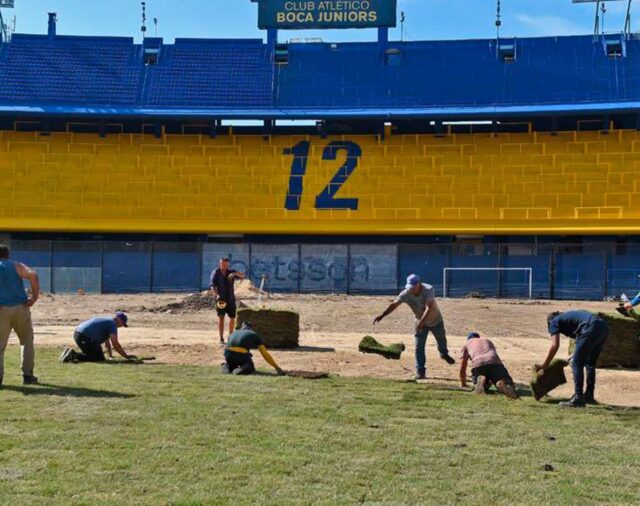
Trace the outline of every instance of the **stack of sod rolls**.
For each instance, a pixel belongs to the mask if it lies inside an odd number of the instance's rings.
[[[298,313],[290,311],[269,310],[263,309],[258,310],[254,309],[244,308],[238,310],[236,328],[240,328],[243,322],[250,321],[255,332],[263,338],[268,348],[297,348],[299,345],[300,319]]]
[[[602,368],[619,367],[632,368],[636,368],[640,367],[640,323],[635,319],[621,316],[616,314],[602,313],[597,313],[601,318],[606,321],[609,327],[609,337],[598,360],[597,367]],[[570,339],[569,349],[569,353],[572,354],[575,347],[575,341]]]

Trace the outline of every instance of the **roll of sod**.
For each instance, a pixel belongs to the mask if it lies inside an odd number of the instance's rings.
[[[555,359],[545,371],[538,371],[535,366],[532,369],[532,379],[530,385],[535,399],[539,400],[553,390],[559,386],[568,383],[564,372],[564,368],[569,365],[568,361],[559,359]]]
[[[366,336],[359,342],[359,352],[377,354],[383,356],[384,358],[397,360],[400,359],[402,353],[405,349],[405,345],[401,343],[386,345],[379,343],[376,339],[371,336]]]

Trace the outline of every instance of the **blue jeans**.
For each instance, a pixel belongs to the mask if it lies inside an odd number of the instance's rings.
[[[418,374],[426,373],[426,355],[425,350],[428,334],[432,332],[436,340],[439,353],[441,357],[443,357],[449,354],[447,346],[446,330],[445,329],[444,322],[441,322],[433,327],[425,327],[415,334],[415,349],[416,369]]]
[[[608,326],[605,321],[597,318],[585,333],[577,338],[575,349],[571,364],[574,380],[575,395],[579,397],[583,397],[585,369],[587,374],[587,385],[586,392],[591,395],[594,394],[596,379],[596,364],[609,334]]]

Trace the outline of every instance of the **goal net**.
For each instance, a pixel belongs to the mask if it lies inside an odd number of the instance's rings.
[[[443,269],[443,298],[452,297],[491,297],[514,298],[533,298],[533,268],[497,268],[449,267]]]

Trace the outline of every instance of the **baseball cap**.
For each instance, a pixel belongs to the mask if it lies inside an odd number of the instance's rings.
[[[419,284],[421,281],[421,277],[415,274],[412,274],[408,276],[406,280],[406,284],[405,288],[410,288],[414,287]]]
[[[122,312],[117,312],[115,316],[123,322],[124,327],[128,327],[128,318],[126,314]]]
[[[222,262],[226,262],[230,261],[229,257],[227,256],[222,256],[220,260]]]
[[[468,334],[467,339],[480,338],[480,335],[476,332],[472,332]]]

